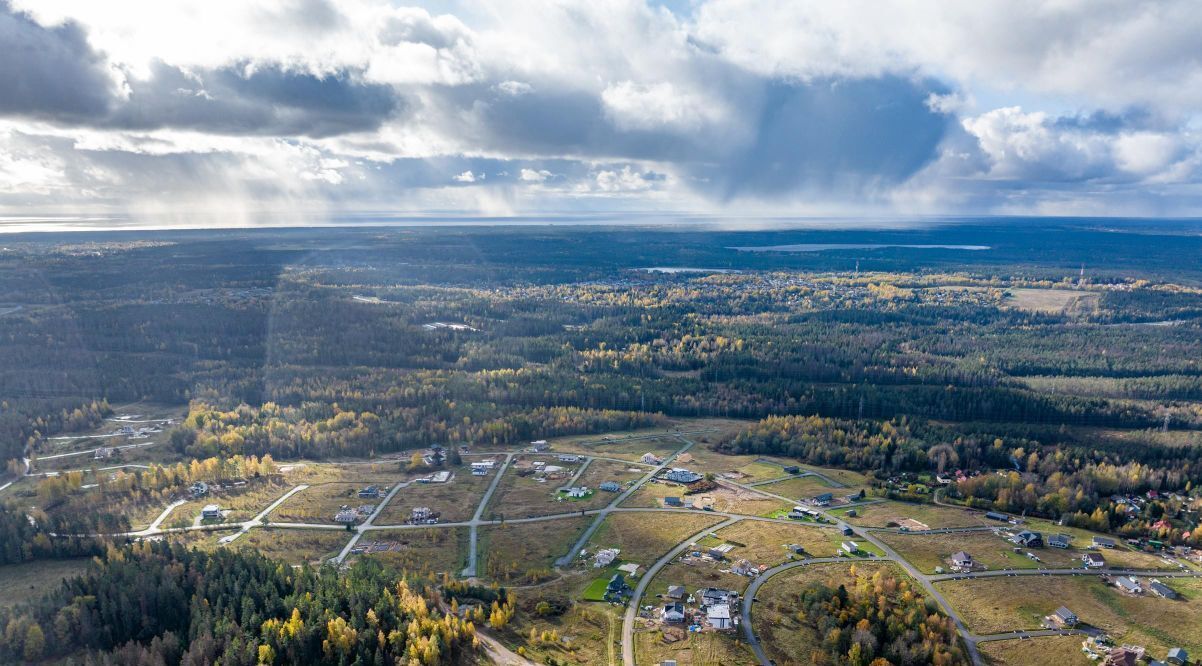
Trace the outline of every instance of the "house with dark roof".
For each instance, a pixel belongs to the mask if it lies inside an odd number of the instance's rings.
[[[1041,533],[1025,530],[1014,536],[1012,540],[1015,544],[1030,548],[1042,547],[1044,543]]]
[[[993,511],[985,513],[986,518],[1003,522],[1007,522],[1009,519],[1007,515],[997,512],[991,512]]]
[[[1090,552],[1082,554],[1082,561],[1087,568],[1101,568],[1105,566],[1105,560],[1101,554]]]
[[[666,480],[684,484],[692,484],[705,478],[701,475],[683,468],[673,468],[666,473],[664,477]]]
[[[974,563],[972,557],[964,551],[955,552],[951,557],[951,561],[953,568],[965,571],[973,569]]]
[[[1175,666],[1181,666],[1189,663],[1188,653],[1184,648],[1178,647],[1174,647],[1169,650],[1167,654],[1166,661]]]
[[[712,605],[727,604],[733,603],[737,598],[739,594],[735,591],[717,588],[704,588],[698,592],[701,600],[701,605],[707,607]]]
[[[1079,622],[1078,616],[1066,607],[1060,606],[1053,614],[1050,618],[1054,623],[1062,627],[1071,627],[1076,626]]]
[[[1097,536],[1092,537],[1092,545],[1096,547],[1111,548],[1111,549],[1115,548],[1116,544],[1115,540],[1107,537]]]
[[[669,585],[667,589],[666,596],[671,599],[677,600],[685,598],[688,595],[685,587],[681,585]]]
[[[1158,580],[1152,580],[1149,585],[1149,590],[1156,595],[1166,599],[1174,600],[1178,598],[1178,594],[1172,589],[1162,583]]]
[[[615,573],[608,583],[606,588],[605,599],[611,601],[622,601],[632,590],[621,573]]]
[[[683,507],[683,500],[679,497],[669,496],[664,498],[664,505],[668,507]]]
[[[833,499],[833,493],[822,493],[811,499],[811,503],[818,506],[828,506]]]
[[[782,471],[786,474],[795,475],[800,473],[800,466],[792,465],[794,466],[784,466]]]
[[[664,605],[661,614],[663,621],[667,623],[683,623],[685,619],[683,603],[673,602]]]
[[[621,490],[621,486],[617,483],[613,481],[606,481],[599,484],[599,489],[603,491],[612,492],[618,492]]]
[[[1063,549],[1069,548],[1071,540],[1071,536],[1063,534],[1048,535],[1047,542],[1047,546]]]

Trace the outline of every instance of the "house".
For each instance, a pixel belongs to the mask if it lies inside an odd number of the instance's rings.
[[[620,549],[611,548],[599,550],[594,556],[594,568],[600,568],[605,567],[612,563],[618,556],[620,553]]]
[[[1121,590],[1130,594],[1139,594],[1143,592],[1142,587],[1134,577],[1126,576],[1128,577],[1120,577],[1115,579],[1114,584]]]
[[[1172,589],[1162,583],[1158,580],[1152,580],[1149,585],[1149,590],[1156,595],[1166,599],[1174,600],[1178,598],[1178,594]]]
[[[199,481],[192,484],[189,488],[189,492],[192,498],[199,498],[208,494],[209,490],[208,484]]]
[[[1053,547],[1063,549],[1069,548],[1071,540],[1071,536],[1063,534],[1057,534],[1053,535],[1049,535],[1047,539],[1047,545]]]
[[[1101,568],[1105,566],[1105,560],[1101,554],[1089,552],[1082,555],[1082,561],[1087,568]]]
[[[532,442],[531,441],[530,450],[534,452],[542,452],[549,451],[550,447],[549,443],[545,440],[537,440]]]
[[[828,506],[833,499],[833,493],[822,493],[811,499],[811,503],[817,506]]]
[[[580,462],[582,457],[578,455],[568,454],[560,454],[557,458],[559,462],[573,463]]]
[[[800,473],[800,467],[795,465],[789,466],[783,466],[783,473],[791,475],[795,475]]]
[[[664,604],[662,611],[662,618],[665,623],[683,623],[685,619],[683,603],[678,602]]]
[[[1030,548],[1042,547],[1044,543],[1041,533],[1025,530],[1015,536],[1012,540],[1015,544]]]
[[[1116,542],[1111,538],[1099,536],[1094,536],[1092,539],[1092,545],[1095,547],[1099,547],[1112,549],[1116,547]]]
[[[847,510],[845,515],[848,517],[852,517],[853,518],[858,516],[858,512],[857,510],[853,508],[854,509],[849,509]]]
[[[431,476],[418,479],[419,482],[424,483],[444,483],[450,480],[452,472],[445,470],[441,470],[436,472]],[[384,494],[382,490],[380,494]]]
[[[115,448],[109,447],[99,447],[94,452],[94,459],[98,460],[109,459],[116,455],[117,451]]]
[[[1189,663],[1187,651],[1183,648],[1179,647],[1174,647],[1169,650],[1167,654],[1166,661],[1175,666],[1181,666]]]
[[[336,513],[334,518],[335,522],[346,524],[352,524],[358,521],[358,513],[348,507],[344,507]]]
[[[662,459],[658,457],[654,454],[649,451],[642,456],[641,461],[645,464],[654,465],[658,465],[662,463]]]
[[[631,590],[624,577],[621,573],[615,573],[608,583],[604,597],[607,600],[613,600],[620,601],[630,594]]]
[[[383,491],[375,485],[370,485],[358,491],[358,498],[378,498],[383,496]]]
[[[692,484],[705,478],[701,475],[683,468],[673,468],[666,473],[664,477],[666,480],[684,484]]]
[[[223,517],[219,506],[215,504],[210,504],[202,507],[201,516],[202,520],[216,519],[220,519]]]
[[[851,536],[855,533],[852,527],[846,524],[842,524],[840,529],[843,536]]]
[[[717,604],[706,607],[706,619],[708,624],[713,628],[717,630],[727,630],[733,628],[730,611],[730,606],[726,604]]]
[[[666,595],[668,598],[677,600],[685,598],[688,595],[685,587],[681,585],[670,585],[667,589]]]
[[[718,588],[704,588],[698,592],[701,599],[701,606],[706,607],[714,605],[720,605],[733,603],[737,598],[738,594],[735,591]]]
[[[845,541],[841,544],[841,548],[845,553],[849,555],[853,555],[861,550],[856,542],[848,540],[850,541]]]
[[[578,487],[572,487],[568,488],[564,491],[567,497],[572,498],[584,498],[589,496],[594,492],[583,486]]]
[[[1059,627],[1075,627],[1079,622],[1079,618],[1072,611],[1061,605],[1050,617],[1053,623]]]
[[[683,507],[683,502],[681,498],[677,497],[670,496],[664,498],[664,505],[667,507]]]
[[[487,476],[488,472],[488,468],[478,468],[474,466],[472,468],[472,476]]]
[[[531,463],[531,467],[536,470],[544,470],[547,464],[545,461],[534,461]]]
[[[955,552],[951,557],[951,561],[953,568],[965,571],[971,570],[974,565],[972,558],[969,554],[964,551]]]
[[[985,517],[989,519],[1004,522],[1008,522],[1009,518],[1004,514],[997,512],[990,511],[985,514]]]
[[[621,490],[621,486],[617,483],[613,481],[602,482],[599,486],[600,490],[610,492],[618,492]]]

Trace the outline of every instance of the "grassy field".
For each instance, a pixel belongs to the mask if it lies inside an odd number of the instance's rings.
[[[991,532],[959,532],[936,534],[905,534],[879,533],[875,535],[889,545],[920,570],[932,574],[937,566],[950,571],[949,557],[953,553],[962,550],[970,554],[974,560],[991,570],[1008,569],[1035,569],[1042,565],[1022,554],[1013,552],[1013,545]],[[1030,550],[1043,560],[1042,566],[1053,567],[1081,567],[1080,552],[1050,548]]]
[[[1026,640],[1010,640],[981,643],[979,649],[986,662],[992,666],[1079,666],[1092,663],[1081,650],[1081,636],[1050,636]]]
[[[751,520],[744,520],[715,532],[720,541],[737,545],[729,557],[748,559],[754,563],[774,566],[789,560],[790,551],[783,546],[789,544],[799,544],[814,557],[835,556],[839,541],[843,538],[835,529],[825,529],[811,526],[793,525]]]
[[[753,606],[752,622],[757,636],[770,658],[777,664],[809,664],[812,646],[821,644],[822,638],[810,627],[797,622],[796,592],[803,585],[810,582],[821,582],[833,586],[840,584],[852,585],[854,581],[849,564],[813,564],[786,571],[771,579],[760,588],[757,594],[758,601]],[[898,579],[905,579],[904,573],[898,568],[886,563],[855,562],[854,566],[859,574],[870,573],[882,567],[891,567]]]
[[[368,484],[350,483],[326,483],[318,485],[313,485],[291,497],[270,514],[270,519],[274,522],[295,522],[336,524],[333,518],[342,506],[356,507],[369,504],[375,505],[383,500],[378,498],[360,499],[357,495],[358,491]]]
[[[411,514],[413,508],[421,506],[428,507],[439,513],[441,522],[459,522],[471,519],[493,476],[474,477],[468,469],[456,470],[456,474],[448,483],[434,484],[426,484],[414,483],[399,491],[385,507],[374,522],[380,525],[397,525],[404,524]]]
[[[648,452],[662,458],[674,453],[685,445],[680,439],[664,432],[663,428],[653,431],[658,436],[638,439],[626,439],[631,435],[636,435],[640,433],[618,433],[610,435],[583,437],[572,437],[549,440],[554,453],[570,453],[608,457],[635,462],[640,462],[643,455]]]
[[[848,509],[832,509],[831,514],[851,524],[859,526],[879,527],[896,526],[891,524],[907,518],[924,524],[933,529],[951,527],[996,526],[1000,523],[986,519],[983,512],[977,512],[928,504],[920,504],[887,500],[854,507],[857,517],[847,517]]]
[[[566,485],[583,463],[558,463],[554,457],[534,456],[525,456],[506,471],[486,510],[486,515],[513,518],[532,517],[599,508],[604,506],[614,499],[614,495],[592,487],[595,492],[591,496],[576,500],[560,499],[557,489]],[[549,464],[565,467],[564,477],[556,479],[548,479],[541,481],[531,474],[524,476],[519,473],[531,469],[530,462],[540,460]]]
[[[735,474],[734,480],[743,483],[772,479],[784,476],[782,465],[794,464],[785,459],[772,457],[748,455],[728,455],[717,452],[706,446],[699,445],[692,448],[678,459],[679,465],[700,473],[712,473],[716,475]]]
[[[1158,555],[1135,550],[1123,543],[1122,538],[1111,536],[1118,544],[1116,548],[1098,550],[1104,557],[1109,566],[1143,569],[1176,569],[1177,565],[1168,563]],[[1066,526],[1058,526],[1049,521],[1038,519],[1029,519],[1023,527],[1045,533],[1063,533],[1073,537],[1073,546],[1088,547],[1094,535],[1103,536],[1099,533]]]
[[[623,486],[640,478],[650,471],[650,467],[633,466],[606,460],[593,460],[578,480],[576,485],[582,485],[596,490],[602,482],[613,481]],[[611,501],[614,495],[609,493],[601,492],[602,495],[608,495]]]
[[[687,634],[684,639],[672,642],[665,641],[662,632],[656,628],[650,628],[644,625],[635,631],[635,652],[636,662],[642,664],[657,664],[667,660],[674,660],[681,665],[704,666],[750,665],[757,663],[751,650],[740,641],[740,636],[737,632],[719,633],[710,632]]]
[[[280,559],[290,564],[300,564],[306,562],[317,565],[338,554],[353,535],[343,530],[308,530],[273,528],[254,528],[226,547],[237,549],[251,549],[271,558]]]
[[[84,573],[91,562],[91,558],[74,558],[71,559],[47,560],[0,566],[0,609],[7,608],[36,599],[57,587],[62,580]]]
[[[858,488],[848,490],[831,487],[827,482],[817,476],[801,476],[756,486],[759,489],[799,501],[810,498],[822,493],[831,492],[841,495],[850,494],[859,490]]]
[[[1100,294],[1095,292],[1061,289],[1012,288],[1008,290],[1009,296],[1004,302],[1005,306],[1034,312],[1051,313],[1085,314],[1096,310],[1100,300]]]
[[[189,501],[175,508],[161,524],[165,527],[183,527],[192,525],[199,516],[202,507],[208,504],[216,504],[226,513],[224,523],[234,523],[249,520],[266,508],[294,486],[279,476],[252,480],[245,485],[226,488],[220,491],[214,491],[202,499]],[[159,513],[166,506],[158,506]]]
[[[752,491],[726,487],[720,487],[713,490],[686,496],[683,487],[676,484],[653,481],[649,481],[629,496],[620,506],[627,507],[663,507],[663,497],[681,497],[687,501],[692,501],[695,507],[709,506],[715,511],[755,516],[769,516],[780,510],[791,508],[790,504],[777,499]]]
[[[937,584],[939,589],[962,615],[969,628],[977,634],[1039,628],[1041,619],[1063,604],[1074,611],[1083,622],[1103,629],[1119,644],[1134,643],[1149,648],[1150,654],[1162,657],[1169,647],[1180,646],[1195,654],[1202,651],[1202,579],[1174,579],[1164,581],[1181,595],[1181,600],[1171,601],[1150,595],[1130,596],[1121,593],[1094,576],[1022,576],[1022,577],[943,582]]]
[[[520,646],[526,651],[526,657],[536,663],[548,663],[548,656],[563,664],[606,664],[615,666],[621,663],[620,636],[622,620],[622,607],[608,604],[586,603],[572,603],[567,612],[560,616],[540,616],[533,611],[542,599],[563,600],[578,599],[589,578],[581,572],[536,587],[517,590],[519,610],[510,624],[498,637],[514,651]],[[530,640],[531,628],[538,636],[544,631],[557,631],[562,639],[558,644]]]
[[[647,567],[682,541],[706,527],[720,523],[723,518],[700,513],[669,513],[632,512],[610,514],[595,533],[586,548],[591,552],[601,548],[620,548],[622,561],[639,563],[642,567]]]
[[[466,566],[469,541],[469,528],[434,528],[395,530],[373,530],[366,533],[358,544],[363,545],[373,542],[389,541],[398,543],[402,546],[401,550],[354,555],[350,559],[365,557],[375,559],[399,574],[406,572],[415,572],[423,574],[434,574],[448,572],[455,576]]]
[[[564,555],[593,518],[574,517],[528,523],[513,523],[501,525],[490,525],[479,528],[479,572],[488,578],[499,582],[516,584],[537,582],[553,576],[551,569],[555,560]]]

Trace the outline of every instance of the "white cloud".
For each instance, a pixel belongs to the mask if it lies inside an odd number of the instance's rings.
[[[453,180],[460,183],[470,184],[484,179],[484,174],[482,173],[478,175],[469,170],[468,170],[454,176]]]
[[[538,170],[525,168],[521,168],[519,177],[521,181],[535,183],[541,183],[545,181],[553,175],[549,170]]]

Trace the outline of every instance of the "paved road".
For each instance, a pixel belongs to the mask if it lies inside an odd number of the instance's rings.
[[[771,662],[764,651],[753,630],[751,620],[752,605],[760,587],[766,581],[782,572],[795,568],[812,564],[846,562],[852,561],[847,558],[837,557],[824,557],[788,562],[767,570],[754,579],[746,590],[741,602],[741,622],[744,635],[760,664],[764,666],[769,666]]]
[[[596,518],[581,535],[566,554],[555,562],[555,566],[562,567],[571,563],[600,526],[608,514],[643,485],[671,464],[678,456],[694,446],[694,442],[686,439],[679,433],[674,436],[684,442],[684,446],[665,458],[662,462],[633,484],[627,489],[618,494],[608,505],[596,513]]]
[[[308,484],[301,484],[291,489],[253,518],[243,523],[240,530],[235,534],[222,538],[221,543],[225,544],[235,541],[251,529],[257,526],[262,526],[262,520],[293,495],[308,488]]]
[[[361,538],[366,530],[370,528],[375,519],[382,511],[385,507],[401,489],[406,487],[414,482],[411,481],[407,482],[402,482],[393,487],[361,525],[357,526],[354,534],[337,556],[331,560],[337,564],[342,564],[347,556]]]
[[[740,521],[743,517],[734,517],[700,531],[676,546],[647,569],[640,579],[627,606],[624,618],[621,641],[622,645],[623,662],[625,666],[635,666],[634,645],[634,628],[641,601],[642,595],[658,571],[673,560],[693,543],[712,532],[725,528]]]
[[[478,529],[481,522],[481,518],[504,474],[516,453],[507,453],[505,459],[496,472],[493,479],[477,507],[472,519],[468,524],[470,541],[469,546],[469,563],[460,574],[466,578],[473,578],[477,575],[478,561]]]
[[[38,456],[38,461],[48,460],[92,454],[103,448],[107,448],[119,451],[122,450],[154,446],[158,442],[144,442],[138,443],[121,445],[110,447],[99,447],[92,449],[56,454],[42,456]]]
[[[1102,575],[1177,578],[1202,578],[1202,571],[1186,570],[1143,570],[1108,568],[1087,569],[1083,568],[1057,568],[1055,569],[1005,569],[953,574],[943,574],[924,576],[931,582],[997,577],[1044,575]]]

